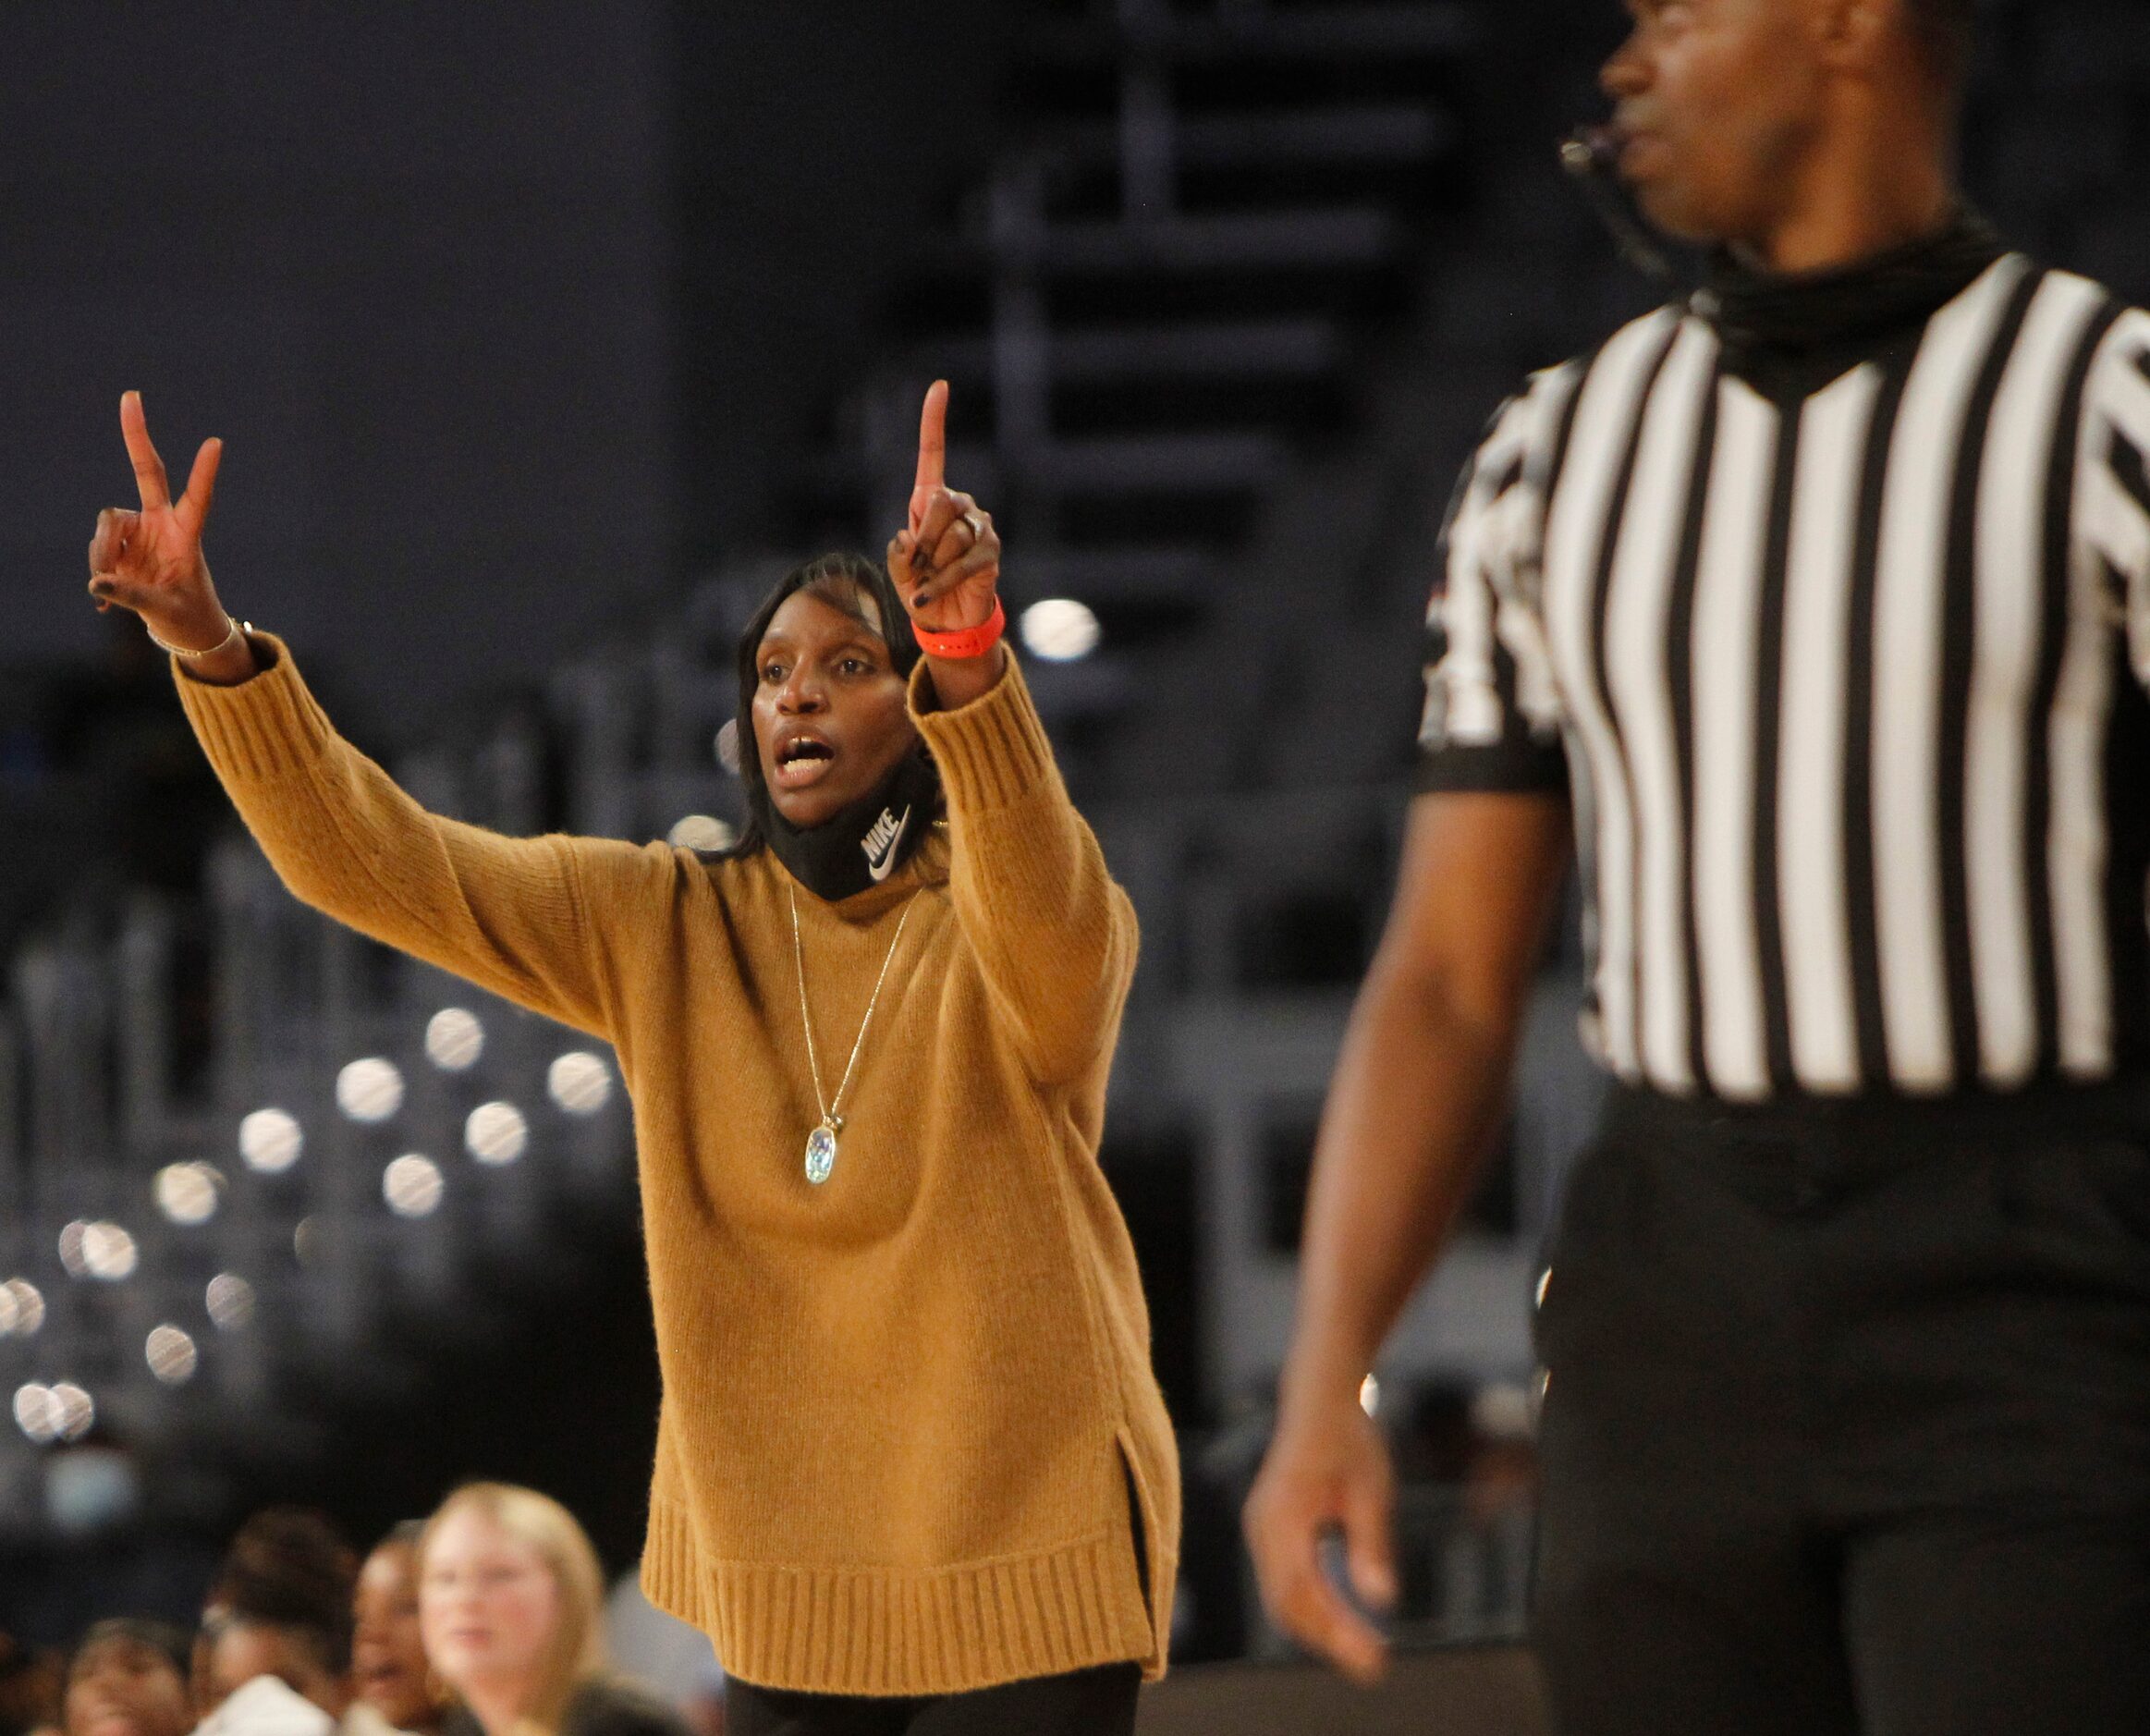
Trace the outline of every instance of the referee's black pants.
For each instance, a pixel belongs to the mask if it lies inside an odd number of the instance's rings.
[[[1543,1432],[1545,1490],[1534,1632],[1563,1736],[2060,1736],[2150,1733],[2150,1083],[1938,1103],[1728,1110],[1621,1091],[1570,1181],[1537,1326],[1547,1382]]]

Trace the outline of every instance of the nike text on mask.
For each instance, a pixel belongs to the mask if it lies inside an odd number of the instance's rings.
[[[869,874],[875,884],[885,880],[894,866],[897,849],[910,824],[912,809],[907,803],[900,817],[886,807],[861,841],[861,848],[866,858]]]
[[[846,806],[819,825],[802,829],[790,824],[765,796],[756,805],[769,845],[791,876],[809,891],[826,901],[837,901],[884,883],[913,853],[931,828],[927,822],[937,810],[940,781],[930,756],[920,744],[910,751],[877,789]]]

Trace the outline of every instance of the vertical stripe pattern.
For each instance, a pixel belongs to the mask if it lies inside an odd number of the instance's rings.
[[[1615,545],[1636,453],[1639,422],[1673,336],[1673,320],[1660,316],[1631,325],[1608,345],[1582,390],[1565,472],[1549,511],[1545,560],[1545,604],[1554,670],[1586,764],[1593,796],[1595,934],[1594,984],[1599,1038],[1606,1064],[1625,1079],[1641,1076],[1634,1017],[1634,818],[1619,740],[1599,681],[1597,661],[1607,560]]]
[[[1593,1045],[1612,1071],[1667,1092],[1755,1100],[1797,1094],[1936,1093],[2150,1067],[2149,862],[2150,605],[2150,314],[2120,310],[2098,286],[2009,255],[1911,334],[1799,388],[1747,377],[1703,317],[1666,309],[1624,329],[1591,358],[1542,375],[1496,419],[1461,486],[1442,548],[1422,788],[1570,789],[1585,883]]]
[[[1948,532],[1957,457],[1978,367],[2021,262],[2006,262],[1935,318],[1905,391],[1890,457],[1873,625],[1873,658],[1883,678],[1875,684],[1872,754],[1879,958],[1887,1045],[1893,1081],[1909,1092],[1937,1092],[1951,1083],[1952,1052],[1942,901],[1941,752]]]
[[[2028,780],[2039,670],[2045,660],[2048,592],[2065,586],[2066,575],[2045,573],[2046,495],[2060,400],[2077,348],[2102,299],[2086,281],[2053,275],[2045,280],[2032,302],[1986,428],[1978,514],[1973,627],[1975,652],[1969,706],[1963,850],[1968,880],[1970,936],[1984,1077],[1999,1086],[2021,1084],[2035,1072],[2039,1051],[2033,912],[2025,854],[2019,846],[2030,813]]]
[[[1853,371],[1816,396],[1807,407],[1788,563],[1781,663],[1782,725],[1777,763],[1777,882],[1783,914],[1785,993],[1792,1068],[1801,1087],[1813,1092],[1848,1093],[1863,1083],[1857,1045],[1844,797],[1850,695],[1845,648],[1851,608],[1860,485],[1882,376],[1871,364]]]
[[[1692,891],[1703,998],[1704,1055],[1709,1080],[1720,1095],[1750,1100],[1768,1094],[1760,945],[1753,898],[1754,701],[1760,655],[1759,605],[1778,428],[1771,408],[1743,383],[1727,380],[1720,386],[1717,446],[1694,595],[1692,645],[1695,751]]]
[[[1706,327],[1692,320],[1683,325],[1659,377],[1646,418],[1604,615],[1607,693],[1631,775],[1636,841],[1635,911],[1637,1035],[1643,1065],[1650,1077],[1682,1091],[1691,1089],[1684,926],[1686,847],[1667,647],[1668,606],[1687,512],[1686,490],[1692,480],[1695,441],[1705,397],[1715,391],[1716,340]]]
[[[2113,995],[2106,884],[2111,827],[2106,810],[2108,794],[2104,747],[2113,707],[2121,598],[2114,593],[2114,576],[2150,583],[2150,534],[2145,534],[2146,512],[2131,500],[2123,478],[2133,434],[2150,441],[2150,428],[2132,425],[2126,413],[2132,391],[2124,376],[2139,352],[2150,354],[2139,315],[2108,326],[2086,388],[2086,412],[2078,427],[2072,508],[2079,533],[2069,544],[2067,636],[2048,739],[2052,789],[2049,863],[2057,969],[2059,1068],[2069,1077],[2097,1078],[2112,1070]]]

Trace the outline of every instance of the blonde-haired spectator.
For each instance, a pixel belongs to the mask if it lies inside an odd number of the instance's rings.
[[[427,1523],[418,1547],[420,1629],[431,1668],[460,1704],[447,1727],[451,1736],[683,1736],[685,1728],[671,1711],[613,1676],[606,1655],[603,1619],[605,1582],[596,1553],[578,1522],[560,1504],[534,1490],[503,1484],[471,1484],[453,1492]]]

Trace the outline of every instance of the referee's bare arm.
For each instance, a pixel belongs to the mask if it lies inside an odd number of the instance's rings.
[[[1244,1510],[1245,1529],[1268,1609],[1285,1631],[1357,1679],[1371,1681],[1386,1667],[1382,1638],[1324,1579],[1317,1555],[1322,1534],[1341,1528],[1353,1586],[1364,1603],[1383,1608],[1394,1600],[1392,1467],[1384,1439],[1360,1408],[1360,1387],[1390,1327],[1448,1233],[1507,1106],[1509,1076],[1531,982],[1567,870],[1570,838],[1570,808],[1562,796],[1443,792],[1419,796],[1411,813],[1397,897],[1375,959],[1357,1000],[1322,1118],[1304,1229],[1297,1327],[1280,1390],[1277,1432]]]

